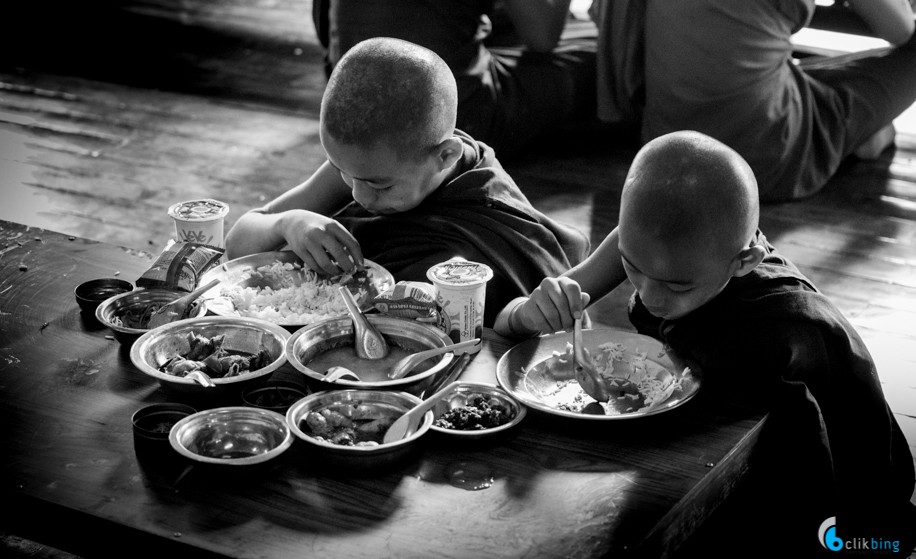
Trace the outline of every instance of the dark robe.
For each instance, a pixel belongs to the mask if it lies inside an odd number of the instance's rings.
[[[495,315],[513,298],[529,294],[544,277],[560,275],[586,257],[590,245],[582,233],[555,221],[535,209],[496,159],[492,149],[461,132],[455,133],[464,143],[464,155],[460,163],[461,171],[454,179],[442,185],[413,210],[392,215],[373,215],[354,202],[335,216],[358,240],[365,257],[388,269],[398,281],[429,281],[425,273],[433,265],[456,256],[487,265],[493,269],[494,277],[488,282],[483,325],[492,326]]]
[[[883,395],[875,365],[862,339],[837,308],[759,234],[758,240],[770,253],[750,275],[732,279],[724,291],[704,306],[677,320],[661,320],[649,314],[635,293],[630,306],[630,319],[641,333],[659,338],[701,370],[709,401],[734,401],[770,411],[760,445],[751,508],[761,516],[731,519],[748,526],[744,537],[759,543],[767,539],[777,549],[807,557],[823,554],[840,558],[851,554],[826,551],[817,541],[818,528],[824,520],[835,515],[839,538],[882,538],[912,549],[916,532],[916,509],[909,501],[914,489],[914,463],[908,444]],[[784,547],[791,540],[804,548]]]

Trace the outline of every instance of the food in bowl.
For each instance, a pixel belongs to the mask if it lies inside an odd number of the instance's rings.
[[[514,418],[514,412],[500,399],[480,393],[472,393],[467,395],[467,403],[449,410],[436,418],[433,425],[444,429],[467,430],[480,430],[498,427],[508,423]]]
[[[386,430],[399,417],[405,412],[396,406],[377,403],[369,405],[357,400],[338,404],[334,404],[309,412],[299,423],[299,428],[306,434],[323,441],[338,445],[349,446],[377,446],[381,443]]]
[[[588,355],[596,369],[620,395],[612,398],[607,402],[596,402],[584,392],[572,373],[574,362],[571,344],[567,344],[565,353],[556,353],[527,370],[528,375],[539,368],[560,379],[548,389],[541,389],[540,397],[550,406],[560,410],[582,413],[610,415],[628,414],[658,405],[667,400],[677,391],[681,389],[680,379],[668,375],[662,366],[647,358],[647,353],[630,353],[622,343],[608,342],[599,346],[600,352],[593,356]],[[556,374],[557,371],[567,371],[571,374]]]
[[[158,367],[160,371],[175,376],[184,377],[193,371],[202,371],[212,378],[226,378],[235,376],[267,366],[273,359],[266,349],[261,348],[255,353],[251,353],[223,348],[225,334],[217,335],[209,338],[198,334],[192,331],[187,334],[188,350],[177,354]]]

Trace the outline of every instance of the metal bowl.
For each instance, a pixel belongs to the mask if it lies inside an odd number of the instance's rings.
[[[618,375],[629,374],[637,365],[666,389],[654,403],[634,410],[623,408],[628,402],[626,397],[619,398],[622,411],[612,413],[603,408],[619,405],[613,400],[605,404],[598,404],[582,393],[578,404],[587,403],[580,411],[571,411],[567,405],[560,405],[557,394],[564,394],[565,404],[569,404],[569,392],[560,389],[573,388],[573,393],[581,392],[576,381],[570,353],[571,333],[564,332],[544,335],[526,340],[506,352],[497,362],[497,379],[501,387],[525,405],[539,413],[591,422],[629,420],[668,412],[681,406],[692,399],[700,389],[701,379],[673,352],[651,337],[613,328],[583,329],[583,344],[593,358],[597,358],[611,346],[618,347],[619,353],[614,369]]]
[[[502,389],[494,385],[482,383],[462,382],[456,385],[454,389],[445,394],[441,400],[431,409],[434,419],[431,429],[436,433],[464,440],[475,440],[495,438],[504,436],[522,421],[527,413],[527,409]],[[478,429],[461,429],[442,426],[437,426],[437,422],[446,414],[457,409],[472,405],[472,401],[475,396],[480,396],[488,400],[488,405],[505,409],[510,419],[498,426]]]
[[[74,295],[76,300],[82,311],[90,314],[94,314],[97,307],[105,300],[111,297],[132,291],[135,287],[131,283],[122,279],[112,278],[101,278],[84,282],[78,285],[74,290]]]
[[[418,440],[429,430],[432,422],[432,414],[427,412],[417,430],[406,438],[386,444],[382,443],[375,446],[347,446],[316,438],[306,423],[306,419],[310,413],[332,408],[346,416],[359,405],[362,413],[356,417],[387,417],[392,423],[397,417],[422,402],[418,397],[404,392],[348,389],[317,392],[298,401],[287,412],[286,421],[293,434],[308,447],[307,454],[314,465],[335,470],[376,470],[397,464],[411,456],[417,449]],[[384,435],[384,425],[379,431]]]
[[[214,279],[221,279],[220,284],[202,295],[210,312],[222,316],[242,316],[229,296],[223,294],[231,288],[260,288],[269,287],[275,290],[302,284],[306,278],[304,271],[308,271],[303,262],[294,252],[286,250],[258,253],[231,260],[207,271],[200,279],[200,284],[204,284]],[[391,273],[381,266],[369,260],[365,260],[366,274],[355,276],[345,283],[354,295],[361,309],[366,310],[372,308],[371,299],[393,287],[395,282]],[[289,272],[281,277],[264,275],[258,272],[258,268],[271,265],[276,262],[296,264],[303,267],[297,273]],[[296,320],[268,319],[292,330],[305,325]],[[318,271],[317,278],[334,281],[334,279]]]
[[[156,308],[173,301],[186,293],[181,291],[162,289],[139,289],[111,297],[101,302],[95,310],[95,316],[98,321],[112,330],[117,340],[122,343],[131,343],[151,329],[147,328],[138,328],[119,325],[114,322],[116,318],[122,319],[127,313],[132,313],[136,316],[141,315],[151,308]],[[204,304],[199,298],[189,310],[189,317],[203,316],[207,312]]]
[[[283,415],[271,411],[239,406],[217,408],[199,412],[182,419],[173,426],[169,434],[169,442],[174,450],[188,459],[200,463],[231,467],[248,466],[262,463],[277,457],[289,448],[294,440]]]
[[[132,362],[142,372],[158,380],[163,387],[175,393],[188,396],[231,396],[235,402],[240,391],[249,385],[265,380],[287,362],[284,351],[290,333],[279,326],[262,320],[211,316],[207,316],[172,322],[149,331],[138,338],[131,347],[130,356]],[[159,367],[176,355],[187,353],[190,347],[187,337],[192,333],[209,338],[219,335],[225,335],[223,345],[225,349],[253,354],[264,348],[273,360],[263,368],[226,378],[213,378],[214,387],[205,387],[194,380],[161,372]]]
[[[324,381],[325,371],[318,371],[309,367],[309,362],[322,353],[331,349],[353,345],[353,326],[349,315],[325,320],[310,326],[303,327],[292,334],[286,346],[286,356],[290,363],[310,380],[318,382],[318,388],[324,390],[345,388],[395,390],[401,390],[418,395],[429,386],[438,374],[450,365],[454,357],[451,352],[430,359],[434,364],[428,368],[395,380],[361,381],[343,379],[330,383]],[[410,352],[415,352],[444,346],[453,343],[442,331],[428,324],[406,319],[371,314],[366,317],[380,332],[390,345],[396,345]]]

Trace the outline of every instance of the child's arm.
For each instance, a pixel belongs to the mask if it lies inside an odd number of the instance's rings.
[[[876,35],[892,44],[898,46],[907,42],[914,33],[914,14],[909,0],[849,0],[848,5],[866,24]]]
[[[616,227],[595,250],[581,263],[558,278],[545,278],[529,297],[521,297],[510,302],[498,315],[493,327],[499,334],[509,337],[519,337],[570,329],[574,321],[590,302],[599,300],[626,279],[618,247],[618,233]]]
[[[352,200],[350,188],[342,181],[338,172],[326,161],[309,179],[279,196],[265,206],[248,211],[239,218],[226,236],[227,257],[231,259],[254,253],[275,250],[287,245],[302,258],[307,266],[333,274],[351,270],[355,264],[362,264],[363,258],[358,242],[338,221],[326,216],[335,212]]]

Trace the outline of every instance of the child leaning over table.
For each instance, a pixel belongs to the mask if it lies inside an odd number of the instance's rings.
[[[914,486],[914,464],[908,445],[883,396],[876,369],[864,343],[841,313],[794,265],[774,250],[758,228],[759,207],[756,180],[747,163],[734,151],[710,137],[694,132],[676,132],[647,143],[634,159],[623,188],[618,226],[584,262],[557,278],[545,278],[529,297],[512,301],[499,314],[495,329],[504,335],[517,336],[568,329],[590,301],[602,297],[627,278],[637,287],[629,306],[630,320],[640,333],[658,338],[702,372],[707,396],[766,407],[770,414],[762,435],[760,468],[745,491],[751,506],[723,516],[732,524],[711,529],[712,543],[733,545],[721,548],[727,555],[746,558],[770,544],[784,556],[849,556],[852,551],[829,552],[818,543],[818,530],[825,520],[835,515],[837,538],[869,538],[886,548],[896,542],[904,558],[915,544],[916,509],[910,501]]]
[[[488,265],[495,273],[487,285],[484,323],[491,326],[493,317],[511,298],[529,293],[543,277],[561,273],[588,255],[588,241],[580,232],[557,223],[534,208],[497,160],[491,148],[456,129],[457,93],[454,76],[442,59],[428,49],[398,39],[380,38],[365,40],[349,50],[334,69],[321,102],[320,139],[328,159],[308,179],[265,205],[241,215],[226,237],[227,257],[233,258],[288,246],[310,267],[336,275],[370,259],[389,270],[397,280],[427,281],[427,269],[456,255]]]

